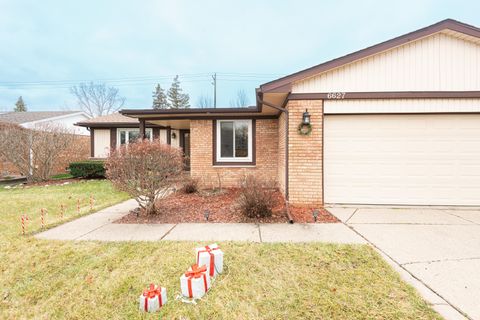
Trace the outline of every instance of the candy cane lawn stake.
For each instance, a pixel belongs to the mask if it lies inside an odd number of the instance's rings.
[[[21,218],[22,231],[22,235],[25,235],[27,231],[27,227],[26,223],[28,222],[28,216],[26,215],[22,215]]]
[[[41,225],[42,229],[45,228],[45,216],[44,218],[45,213],[45,209],[43,207],[41,210]]]
[[[80,214],[80,199],[77,199],[77,214]]]
[[[60,207],[60,216],[62,220],[64,217],[64,213],[65,207],[64,209],[64,204],[61,204]]]
[[[90,211],[93,211],[94,202],[94,198],[93,195],[90,195]]]

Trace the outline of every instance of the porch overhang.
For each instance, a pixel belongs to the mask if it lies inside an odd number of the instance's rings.
[[[267,119],[278,118],[280,111],[269,106],[253,106],[255,107],[231,108],[206,108],[202,109],[198,108],[186,109],[164,109],[160,110],[152,109],[125,109],[120,111],[121,114],[129,117],[138,119],[141,122],[157,125],[174,129],[190,129],[190,121],[195,120],[233,119],[239,119],[243,118],[254,119]]]

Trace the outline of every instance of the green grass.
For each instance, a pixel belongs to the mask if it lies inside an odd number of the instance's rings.
[[[50,177],[53,180],[71,179],[74,177],[74,176],[69,173],[60,173],[62,174],[57,174]]]
[[[58,223],[57,214],[60,203],[67,203],[69,219],[75,215],[76,199],[80,197],[83,205],[81,214],[89,213],[88,198],[93,193],[96,199],[96,210],[127,198],[124,194],[113,191],[109,183],[104,181],[89,181],[62,186],[7,190],[0,190],[0,319],[30,318],[39,319],[132,319],[140,318],[193,319],[440,319],[411,287],[402,282],[397,274],[367,245],[289,244],[220,243],[225,253],[225,269],[206,296],[196,305],[185,304],[174,298],[180,293],[179,277],[194,260],[193,249],[197,244],[189,242],[153,242],[121,243],[75,242],[38,240],[30,236],[20,236],[20,214],[26,212],[33,217],[30,224],[32,233],[39,230],[39,209],[46,206],[49,210],[48,223]],[[152,281],[167,287],[169,301],[159,314],[146,315],[138,311],[137,300],[141,291]]]

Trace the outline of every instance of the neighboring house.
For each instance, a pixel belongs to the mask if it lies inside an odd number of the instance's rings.
[[[97,158],[99,159],[106,158],[111,150],[122,144],[127,144],[137,138],[140,134],[139,125],[139,121],[122,115],[118,113],[102,116],[76,123],[77,126],[88,128],[90,132],[91,146],[91,158]],[[147,123],[145,132],[148,139],[158,138],[165,143],[171,144],[180,148],[180,131],[157,125]],[[183,139],[182,144],[183,147]]]
[[[122,114],[139,119],[141,135],[153,124],[178,130],[189,135],[191,162],[190,176],[200,179],[204,186],[217,185],[219,178],[224,186],[234,186],[246,174],[275,179],[291,204],[320,205],[327,203],[360,204],[453,205],[480,205],[480,29],[452,20],[444,20],[436,24],[262,85],[257,90],[257,106],[249,108],[160,110],[121,110]],[[313,129],[309,135],[301,135],[298,130],[308,109]]]
[[[38,111],[33,112],[12,112],[0,113],[0,124],[9,123],[17,125],[27,129],[37,130],[48,129],[45,127],[41,127],[50,125],[54,126],[60,126],[66,129],[73,134],[77,135],[74,150],[66,150],[59,155],[55,160],[55,164],[53,168],[53,173],[56,174],[66,172],[66,168],[70,162],[81,160],[88,158],[88,136],[89,132],[84,128],[80,128],[74,125],[77,121],[84,121],[90,119],[88,115],[81,111]],[[0,157],[0,176],[7,175],[26,175],[26,172],[21,172],[14,163],[8,161]]]
[[[81,111],[28,111],[26,112],[12,112],[0,113],[0,122],[14,123],[26,128],[32,129],[37,128],[43,124],[49,124],[60,125],[68,129],[73,133],[81,135],[89,135],[88,131],[84,128],[79,128],[73,124],[90,119],[90,116]]]

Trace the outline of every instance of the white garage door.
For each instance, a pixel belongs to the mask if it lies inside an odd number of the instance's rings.
[[[324,124],[325,128],[324,147],[324,188],[325,203],[378,204],[441,205],[480,205],[480,115],[472,114],[435,115],[326,115]]]

